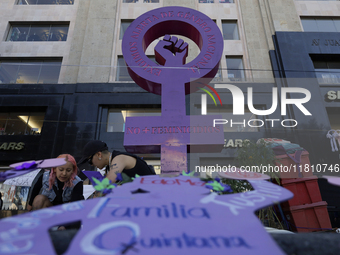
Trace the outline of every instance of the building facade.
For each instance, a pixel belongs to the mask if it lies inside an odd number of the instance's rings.
[[[340,37],[340,1],[248,0],[95,0],[3,0],[0,4],[0,100],[0,166],[4,168],[12,163],[25,160],[55,157],[62,153],[69,153],[79,158],[84,145],[91,139],[100,139],[105,141],[111,149],[123,150],[124,128],[125,117],[159,115],[161,111],[161,98],[144,90],[134,83],[128,74],[122,55],[122,38],[125,30],[133,20],[147,11],[164,6],[182,6],[200,11],[216,22],[224,38],[224,48],[219,70],[211,84],[230,83],[237,85],[246,95],[248,86],[254,88],[253,101],[261,109],[269,109],[272,104],[272,88],[301,87],[311,91],[312,98],[306,105],[313,116],[306,116],[294,106],[287,107],[287,119],[296,119],[299,124],[293,128],[286,128],[281,125],[271,126],[264,116],[256,116],[246,109],[245,117],[247,121],[256,118],[266,123],[261,126],[224,126],[225,146],[221,153],[214,154],[206,153],[190,154],[189,169],[193,170],[195,165],[234,164],[235,152],[245,139],[254,140],[265,137],[281,138],[299,144],[309,152],[312,164],[339,164],[340,140],[330,138],[340,127],[340,73]],[[232,111],[232,98],[230,92],[219,89],[225,107],[217,112],[226,119],[230,118]],[[183,38],[190,44],[188,61],[194,59],[200,49],[187,38]],[[159,166],[160,154],[142,154],[150,163]],[[153,47],[158,43],[156,39],[146,50],[146,55],[154,59]],[[199,103],[199,98],[187,96],[188,108]],[[269,118],[282,120],[279,107]],[[208,106],[210,113],[216,113],[216,109]],[[214,104],[208,101],[209,106]]]

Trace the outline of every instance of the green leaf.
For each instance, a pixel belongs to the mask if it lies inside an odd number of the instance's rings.
[[[110,180],[108,178],[104,178],[102,181],[102,186],[103,184],[105,188],[107,186],[110,185]]]
[[[183,170],[182,173],[183,176],[190,176],[190,177],[194,176],[195,172],[194,171],[187,173]]]
[[[92,180],[98,185],[102,184],[101,183],[97,178],[93,177],[92,176]]]

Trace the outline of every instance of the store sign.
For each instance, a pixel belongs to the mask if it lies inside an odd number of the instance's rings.
[[[25,143],[21,142],[2,142],[4,143],[0,143],[0,150],[8,151],[13,150],[19,151],[24,149],[25,145]]]
[[[333,100],[331,101],[336,100],[340,100],[340,91],[328,91],[327,94],[327,99],[329,100]]]
[[[323,39],[325,40],[317,39],[313,39],[312,44],[312,46],[318,46],[322,45],[329,46],[335,46],[339,47],[340,45],[340,40],[336,39]]]
[[[250,141],[247,139],[244,140],[240,139],[224,139],[225,145],[224,143],[224,148],[240,148],[242,147],[244,142],[246,141]]]

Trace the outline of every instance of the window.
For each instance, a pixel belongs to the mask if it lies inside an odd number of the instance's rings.
[[[340,19],[332,18],[301,18],[301,22],[304,30],[306,32],[340,32]]]
[[[31,112],[20,111],[16,112],[0,112],[0,135],[40,135],[41,133],[45,115],[45,112]]]
[[[234,3],[234,0],[199,0],[199,3],[212,3],[216,2],[223,3]]]
[[[159,0],[139,0],[141,1],[144,3],[159,3]],[[123,0],[123,3],[136,3],[140,1],[138,0]]]
[[[222,72],[221,68],[219,68],[215,76],[212,81],[213,82],[223,81],[222,80]]]
[[[338,0],[294,0],[297,1],[340,1]]]
[[[144,159],[148,165],[152,165],[153,166],[155,171],[157,175],[160,174],[161,174],[161,164],[160,159]]]
[[[0,83],[57,83],[58,81],[61,65],[61,59],[51,60],[44,60],[40,59],[32,60],[34,59],[2,60],[0,58]]]
[[[119,39],[122,39],[124,35],[125,32],[129,26],[132,22],[132,20],[121,20],[120,34]]]
[[[117,66],[116,81],[132,81],[132,79],[129,74],[127,69],[125,61],[123,57],[124,56],[118,56]]]
[[[124,56],[118,56],[117,67],[116,77],[116,81],[133,81],[128,72],[125,61],[123,57]],[[148,56],[148,58],[154,62],[155,62],[155,65],[160,65],[156,62],[155,57],[156,56]]]
[[[331,129],[336,130],[340,130],[340,120],[339,116],[340,108],[333,107],[331,108],[326,108],[329,120],[330,121]]]
[[[222,22],[222,26],[223,36],[224,40],[239,40],[239,36],[237,23],[236,19],[235,21],[223,20]]]
[[[74,0],[19,0],[17,4],[20,5],[70,5],[74,4]]]
[[[316,55],[311,55],[312,61],[313,59],[313,64],[315,69],[315,73],[318,80],[319,84],[340,84],[340,66],[339,55],[336,54],[332,55],[320,55],[314,54]]]
[[[160,106],[157,108],[146,108],[140,109],[142,108],[130,109],[110,109],[109,112],[108,117],[107,132],[124,132],[125,128],[125,123],[126,117],[130,117],[151,116],[161,116],[161,110]]]
[[[227,56],[226,59],[227,69],[228,75],[228,79],[232,81],[243,81],[245,80],[245,76],[243,64],[242,57],[234,57]]]
[[[10,31],[7,38],[7,41],[66,41],[68,32],[69,24],[13,24],[12,22]]]

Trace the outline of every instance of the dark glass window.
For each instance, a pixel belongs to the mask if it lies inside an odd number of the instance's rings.
[[[326,61],[318,60],[314,60],[313,62],[317,79],[318,79],[319,84],[340,84],[340,61],[330,60],[324,60]]]
[[[301,22],[303,27],[304,32],[340,32],[340,19],[334,18],[301,18]]]
[[[70,5],[74,4],[74,0],[18,0],[17,4],[20,5]]]
[[[125,61],[123,57],[124,56],[118,56],[117,67],[116,77],[116,81],[132,81],[132,79],[129,74],[126,65]],[[156,56],[148,56],[148,58],[154,62],[155,62],[155,65],[160,65],[156,62],[155,57]]]
[[[239,35],[238,30],[237,21],[231,20],[223,20],[222,22],[222,26],[223,36],[224,40],[239,40]]]
[[[294,0],[297,1],[340,1],[338,0]]]
[[[48,41],[66,41],[67,38],[69,25],[52,25],[50,30],[49,37]]]
[[[16,83],[17,81],[17,77],[19,68],[21,63],[19,62],[21,61],[2,61],[4,62],[0,62],[0,83],[6,83],[4,84],[11,83]]]
[[[28,37],[28,33],[30,29],[30,25],[14,25],[16,26],[11,26],[11,31],[8,36],[7,41],[27,41]]]
[[[37,83],[39,76],[42,64],[42,62],[33,60],[29,62],[22,62],[19,67],[17,75],[17,82],[15,83]]]
[[[116,80],[119,81],[132,81],[132,79],[129,74],[127,69],[125,61],[123,57],[124,56],[118,56],[117,67]]]
[[[228,74],[228,79],[232,81],[245,81],[245,74],[243,64],[242,57],[227,56],[226,59],[227,68]]]
[[[41,134],[42,127],[44,122],[45,112],[27,112],[21,111],[23,112],[0,112],[0,135],[37,135]]]
[[[55,60],[33,59],[11,60],[5,59],[7,60],[0,60],[0,83],[58,83],[58,81],[61,65],[61,59]]]
[[[222,72],[221,68],[219,68],[213,80],[211,81],[214,82],[222,81]]]
[[[336,130],[340,130],[340,120],[339,116],[340,108],[334,107],[330,108],[326,108],[327,112],[331,127],[331,129]]]
[[[124,132],[125,128],[125,123],[126,117],[130,117],[149,116],[161,116],[161,108],[137,108],[135,109],[111,109],[109,110],[107,127],[107,132]]]
[[[199,3],[215,3],[213,2],[218,3],[218,2],[221,3],[234,3],[234,0],[199,0]]]
[[[42,64],[38,81],[38,83],[43,83],[48,84],[56,83],[58,82],[61,65],[61,61],[56,61],[50,60],[52,61],[48,61],[42,62]]]
[[[132,22],[132,20],[121,20],[120,34],[119,39],[122,39],[124,35],[125,32],[129,26]]]
[[[14,41],[12,42],[19,41],[66,41],[68,32],[69,24],[11,24],[11,28],[9,33],[7,37],[7,41]]]

